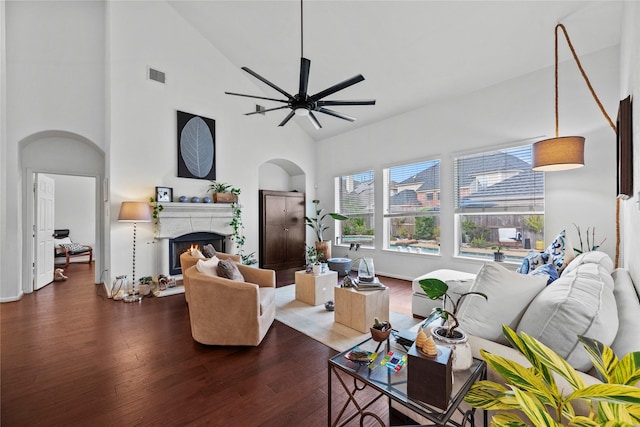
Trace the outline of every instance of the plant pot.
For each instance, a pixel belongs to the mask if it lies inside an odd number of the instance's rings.
[[[442,326],[431,328],[431,334],[437,344],[451,348],[452,352],[452,371],[462,371],[470,368],[473,360],[471,348],[468,342],[468,336],[462,330],[457,329],[453,332],[457,335],[451,338],[445,336],[446,332],[446,328]]]
[[[500,252],[494,252],[494,261],[497,262],[503,262],[504,260],[504,253]]]
[[[535,249],[540,251],[544,251],[545,247],[544,246],[544,241],[540,240],[536,240],[535,245]]]
[[[390,335],[392,328],[390,323],[386,322],[384,325],[383,329],[377,329],[373,327],[370,328],[370,330],[373,340],[377,342],[382,342],[388,339]]]
[[[321,264],[314,264],[312,268],[312,271],[314,276],[318,276],[320,275],[322,271],[322,267]]]
[[[228,193],[212,193],[212,198],[215,204],[216,203],[236,203],[238,199],[237,195],[236,194]]]
[[[318,258],[321,261],[325,261],[329,258],[331,258],[331,241],[329,240],[325,240],[320,242],[316,242],[315,245],[317,253],[322,253],[322,256]]]

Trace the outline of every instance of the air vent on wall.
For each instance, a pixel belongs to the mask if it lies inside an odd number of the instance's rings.
[[[163,72],[149,67],[148,70],[148,79],[153,80],[164,84],[165,82],[165,73]]]

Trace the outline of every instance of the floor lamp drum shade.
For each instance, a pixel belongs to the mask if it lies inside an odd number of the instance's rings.
[[[533,145],[533,165],[532,170],[544,172],[573,169],[584,166],[584,146],[585,138],[580,136],[567,136],[565,137],[559,137],[543,140],[538,142]]]
[[[118,222],[151,222],[151,213],[149,204],[145,202],[129,201],[124,201],[121,205],[118,217]]]

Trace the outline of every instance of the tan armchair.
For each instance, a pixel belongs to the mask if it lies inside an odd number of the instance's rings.
[[[183,278],[188,283],[189,295],[189,311],[192,335],[193,339],[199,343],[211,345],[259,345],[269,329],[275,317],[276,308],[275,299],[275,271],[256,268],[238,264],[238,268],[244,277],[246,282],[235,281],[221,277],[207,275],[198,271],[195,265],[183,270]]]
[[[181,269],[183,273],[183,285],[185,289],[185,298],[188,304],[189,300],[189,291],[188,280],[185,278],[184,273],[188,268],[195,265],[200,258],[191,255],[189,251],[185,251],[180,255],[180,259]],[[233,255],[221,252],[217,252],[216,255],[219,259],[231,259],[238,263],[240,262],[241,258],[239,255]]]

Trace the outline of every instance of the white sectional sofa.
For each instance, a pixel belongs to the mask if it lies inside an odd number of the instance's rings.
[[[488,300],[478,297],[468,296],[461,305],[458,314],[462,329],[467,332],[474,357],[481,358],[480,349],[514,360],[525,366],[530,366],[527,360],[517,351],[507,345],[502,335],[501,324],[508,324],[519,333],[524,331],[547,345],[576,368],[587,385],[599,383],[586,352],[576,339],[579,334],[598,340],[612,347],[617,356],[621,357],[632,351],[640,351],[640,284],[634,284],[626,269],[613,269],[613,261],[603,252],[589,252],[578,256],[566,266],[557,280],[547,286],[544,276],[533,277],[508,270],[497,263],[485,263],[477,274],[472,274],[450,270],[438,270],[415,279],[413,283],[412,311],[414,316],[425,317],[442,301],[433,301],[427,298],[418,282],[425,277],[437,277],[449,284],[450,292],[463,293],[473,289],[488,294]],[[395,410],[418,422],[427,423],[425,419],[398,405],[391,404]],[[561,378],[557,377],[559,389],[571,390],[570,386]],[[501,378],[490,369],[488,373],[488,380],[502,382]],[[576,406],[578,413],[588,413],[588,408]]]
[[[477,358],[482,347],[495,352],[510,352],[502,335],[501,324],[508,324],[518,332],[525,332],[547,345],[581,372],[589,372],[592,367],[588,356],[577,340],[578,335],[588,336],[612,347],[619,358],[632,351],[640,351],[640,284],[634,284],[626,269],[613,269],[613,263],[609,256],[602,252],[594,251],[579,255],[568,264],[557,280],[548,285],[542,282],[544,276],[533,277],[508,270],[497,263],[485,263],[477,275],[450,270],[438,270],[413,280],[412,312],[414,316],[426,317],[441,301],[433,301],[426,297],[418,282],[425,277],[437,277],[449,284],[451,293],[461,293],[473,290],[487,293],[489,298],[467,297],[461,305],[458,315],[462,329],[472,336],[472,348]]]

